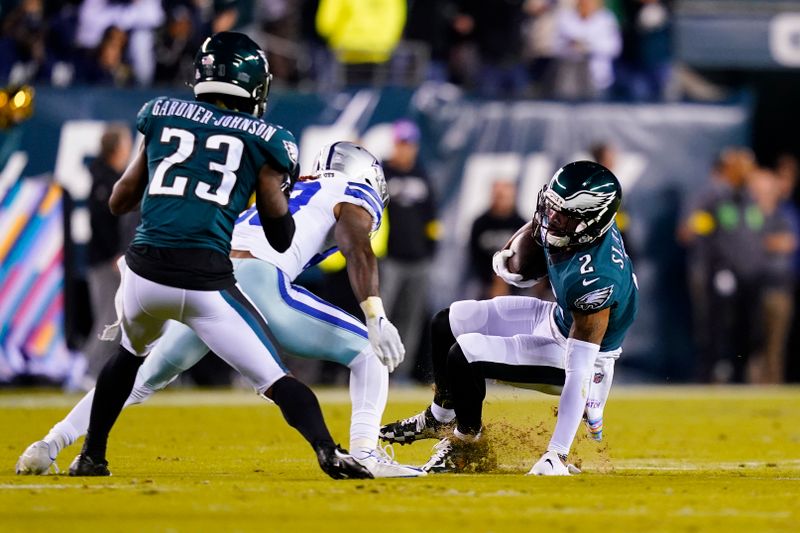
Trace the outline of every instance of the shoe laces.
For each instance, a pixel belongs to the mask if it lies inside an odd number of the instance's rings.
[[[430,458],[429,463],[436,462],[443,460],[447,455],[453,448],[453,444],[449,438],[443,439],[433,446],[433,448],[435,451]]]
[[[380,445],[371,452],[371,456],[372,454],[379,463],[398,464],[395,459],[395,452],[393,447],[391,444],[387,444],[384,446]]]

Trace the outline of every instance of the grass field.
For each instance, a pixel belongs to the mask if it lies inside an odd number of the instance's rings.
[[[167,392],[156,396],[150,403],[125,411],[113,433],[109,451],[112,478],[74,479],[65,476],[27,477],[13,475],[14,464],[20,452],[64,415],[77,398],[56,393],[0,392],[0,531],[238,531],[283,532],[429,531],[490,532],[559,530],[570,531],[749,531],[798,531],[800,520],[800,388],[683,388],[615,389],[606,413],[606,439],[602,444],[580,437],[573,457],[581,460],[585,473],[571,478],[534,478],[524,476],[546,444],[553,422],[554,398],[508,388],[490,389],[485,417],[501,464],[497,473],[475,475],[441,475],[409,480],[332,481],[319,471],[309,446],[286,426],[277,408],[243,392]],[[321,391],[320,397],[334,436],[346,445],[349,409],[346,391]],[[392,390],[385,421],[416,413],[430,398],[426,390]],[[400,462],[424,463],[434,440],[394,449]],[[79,448],[75,445],[60,456],[59,465],[65,469]]]

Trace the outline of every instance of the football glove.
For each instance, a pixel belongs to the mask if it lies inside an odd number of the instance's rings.
[[[288,173],[284,173],[281,185],[281,190],[288,200],[295,184],[298,180],[299,176],[299,167],[295,167],[295,169]]]
[[[503,249],[494,254],[492,262],[494,272],[507,283],[522,288],[530,288],[538,282],[535,280],[523,280],[523,276],[520,274],[513,273],[508,270],[507,263],[508,259],[514,255],[514,251],[509,249]]]
[[[390,373],[403,361],[406,352],[396,327],[386,318],[381,298],[372,296],[368,298],[360,304],[365,315],[369,341],[379,361],[387,367]]]

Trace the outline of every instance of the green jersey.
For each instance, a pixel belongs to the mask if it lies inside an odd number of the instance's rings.
[[[601,351],[607,352],[620,348],[626,333],[635,318],[638,306],[638,289],[635,275],[618,229],[615,223],[596,243],[564,258],[552,254],[545,248],[550,282],[558,304],[555,313],[555,322],[561,333],[568,338],[573,321],[572,312],[593,312],[611,307],[609,324],[601,344]]]
[[[147,102],[137,115],[137,128],[144,135],[149,172],[149,182],[141,204],[141,221],[132,244],[173,249],[211,249],[228,256],[233,228],[237,216],[247,208],[250,197],[254,193],[260,170],[266,165],[279,172],[296,173],[298,152],[294,136],[288,131],[245,113],[227,110],[207,103],[160,97]]]

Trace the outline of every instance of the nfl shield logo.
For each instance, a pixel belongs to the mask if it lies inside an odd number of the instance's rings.
[[[201,64],[205,66],[213,65],[215,59],[213,55],[207,55],[201,58]]]
[[[598,372],[594,374],[593,378],[593,382],[596,384],[600,383],[604,379],[604,375],[602,372]]]

